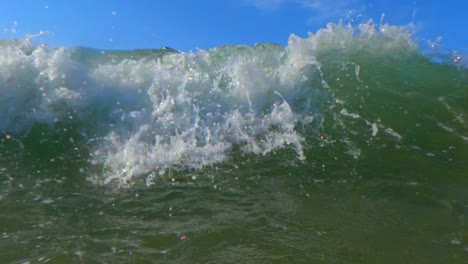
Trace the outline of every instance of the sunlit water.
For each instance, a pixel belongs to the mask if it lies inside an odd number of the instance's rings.
[[[356,28],[333,24],[306,39],[291,36],[286,47],[263,43],[253,47],[235,46],[220,47],[194,53],[177,53],[171,50],[104,51],[83,48],[71,49],[32,45],[25,40],[1,42],[0,47],[0,263],[464,263],[468,255],[468,131],[467,126],[468,78],[465,59],[457,54],[422,51],[403,27],[362,25]]]

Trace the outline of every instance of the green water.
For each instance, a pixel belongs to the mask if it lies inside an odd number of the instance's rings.
[[[424,169],[424,161],[415,161],[411,169],[395,166],[407,159],[395,155],[394,159],[372,165],[361,162],[350,164],[341,170],[333,169],[333,162],[323,163],[319,160],[298,166],[275,157],[248,159],[240,163],[238,168],[223,168],[194,173],[184,182],[168,179],[158,181],[156,185],[119,191],[94,186],[72,174],[64,172],[51,177],[48,170],[37,172],[10,173],[8,169],[2,172],[0,261],[4,263],[323,263],[464,263],[467,255],[467,182],[450,180],[457,172]]]
[[[415,131],[416,127],[402,133],[404,138],[400,143],[388,135],[369,141],[368,127],[351,118],[366,135],[365,140],[357,140],[360,136],[345,133],[332,123],[323,128],[324,140],[313,133],[309,136],[304,161],[297,160],[293,150],[280,150],[265,156],[247,155],[234,152],[231,162],[198,171],[171,171],[161,176],[149,188],[141,181],[126,189],[117,189],[107,186],[97,186],[85,179],[89,171],[79,172],[87,161],[86,152],[72,149],[80,143],[68,143],[69,133],[46,137],[49,141],[38,143],[45,133],[41,127],[22,138],[23,150],[19,151],[18,142],[4,139],[14,157],[3,154],[0,193],[1,263],[464,263],[468,254],[468,218],[467,146],[461,139],[438,128],[429,121],[421,124],[426,130]],[[337,139],[347,134],[360,149],[360,158],[350,156],[348,146]],[[414,121],[387,114],[387,123],[400,121],[403,127]],[[386,111],[370,113],[384,117]],[[412,116],[419,122],[426,120]]]
[[[446,59],[438,59],[419,50],[404,31],[397,34],[368,32],[359,34],[341,25],[334,30],[327,28],[304,40],[293,36],[286,48],[266,43],[250,47],[220,47],[192,54],[152,51],[99,52],[91,49],[55,49],[41,46],[25,48],[13,41],[0,45],[0,253],[0,263],[465,263],[468,258],[468,75],[465,65]]]

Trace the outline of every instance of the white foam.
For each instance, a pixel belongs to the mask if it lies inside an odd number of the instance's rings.
[[[372,123],[372,135],[374,138],[377,134],[379,129],[378,128],[376,124],[374,123]]]
[[[51,123],[65,115],[67,111],[76,106],[79,102],[81,96],[78,92],[78,88],[73,79],[79,72],[75,71],[74,64],[69,57],[66,49],[53,49],[41,46],[37,47],[31,52],[23,51],[27,48],[17,44],[10,43],[10,45],[0,45],[0,81],[2,85],[0,89],[0,130],[14,132],[20,131],[26,129],[36,122],[43,123]],[[72,71],[75,76],[70,74]]]
[[[261,60],[262,54],[244,57],[232,52],[219,64],[212,61],[217,54],[204,51],[194,54],[173,54],[154,64],[151,84],[147,91],[150,102],[149,109],[144,111],[134,111],[122,114],[119,124],[105,139],[93,155],[94,162],[104,164],[107,172],[103,182],[116,181],[120,184],[128,184],[134,176],[149,175],[154,171],[163,172],[169,169],[200,169],[229,159],[229,152],[233,145],[239,145],[244,153],[251,153],[264,156],[274,150],[290,146],[296,150],[298,159],[305,159],[302,147],[303,138],[295,131],[296,117],[287,101],[276,90],[292,95],[287,89],[298,89],[294,86],[282,86],[276,74],[280,65],[279,61],[274,61],[276,69],[267,68],[271,62]],[[112,64],[98,69],[112,71]],[[128,76],[129,67],[121,76]],[[249,48],[248,53],[254,53]],[[313,119],[310,115],[307,120]]]
[[[0,44],[0,111],[0,131],[11,133],[26,130],[35,123],[51,123],[71,118],[70,111],[76,115],[76,122],[85,122],[95,135],[103,135],[87,141],[93,149],[90,162],[103,168],[104,172],[94,176],[94,180],[101,183],[116,182],[120,185],[128,184],[136,177],[147,175],[149,184],[154,183],[154,176],[167,170],[189,169],[201,169],[230,159],[233,146],[238,146],[244,154],[265,155],[282,148],[295,149],[297,159],[305,159],[304,149],[304,137],[296,129],[299,123],[303,127],[318,119],[321,124],[321,108],[331,97],[328,84],[323,77],[321,62],[317,59],[320,55],[332,51],[346,52],[362,49],[377,53],[391,52],[397,48],[414,48],[410,35],[402,28],[382,25],[380,33],[371,22],[355,28],[348,25],[330,25],[303,39],[291,34],[287,47],[266,44],[253,47],[231,46],[199,51],[195,53],[172,53],[157,59],[148,58],[98,62],[94,64],[75,60],[71,50],[50,48],[43,46],[32,47],[16,43]],[[361,117],[356,113],[349,113],[343,107],[341,115],[357,119]],[[365,122],[372,128],[372,135],[376,137],[378,130],[377,123]],[[359,65],[354,65],[357,80],[362,70]]]

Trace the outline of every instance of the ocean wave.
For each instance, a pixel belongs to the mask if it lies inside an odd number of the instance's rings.
[[[331,24],[306,38],[291,35],[286,47],[265,43],[252,46],[225,46],[189,53],[179,53],[169,49],[159,50],[112,51],[83,48],[56,48],[17,41],[3,41],[0,45],[0,129],[3,133],[3,153],[15,145],[7,143],[14,139],[21,142],[31,136],[31,131],[38,126],[45,126],[51,135],[63,134],[64,129],[74,130],[72,145],[85,145],[89,164],[100,171],[89,177],[93,182],[107,184],[112,182],[125,187],[136,178],[145,177],[170,170],[198,170],[231,160],[233,149],[239,149],[241,155],[265,156],[282,149],[291,149],[296,154],[288,158],[302,160],[310,159],[314,148],[334,146],[333,158],[344,156],[357,160],[369,149],[392,147],[409,149],[416,144],[426,150],[439,146],[431,141],[431,137],[443,138],[444,147],[462,143],[464,154],[468,137],[466,124],[467,74],[461,55],[437,62],[417,45],[408,28],[388,25],[376,26],[370,22],[356,26]]]

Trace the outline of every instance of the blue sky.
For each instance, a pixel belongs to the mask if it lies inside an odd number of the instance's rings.
[[[352,18],[363,21],[372,19],[379,24],[382,14],[385,14],[383,22],[398,25],[414,23],[418,38],[424,41],[435,40],[440,36],[444,47],[464,51],[468,48],[468,0],[427,0],[423,1],[395,0],[368,1],[364,0],[200,0],[196,1],[184,0],[86,0],[76,1],[66,0],[0,0],[0,39],[22,38],[25,34],[36,34],[42,31],[50,32],[38,40],[56,46],[84,46],[107,49],[157,48],[167,46],[186,51],[228,44],[242,44],[251,45],[258,42],[269,42],[285,45],[291,33],[304,37],[331,22],[338,22],[340,18]]]

